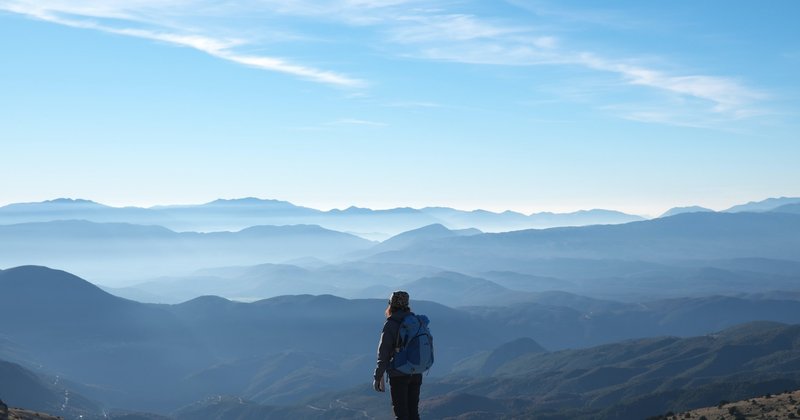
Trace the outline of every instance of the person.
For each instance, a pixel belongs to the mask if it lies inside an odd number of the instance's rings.
[[[385,313],[386,318],[381,335],[377,353],[377,366],[374,373],[374,390],[381,392],[385,392],[384,374],[388,372],[393,411],[397,420],[419,420],[419,399],[422,382],[422,374],[405,374],[394,369],[389,365],[396,350],[400,326],[402,319],[409,315],[413,315],[409,305],[409,294],[404,291],[396,291],[391,294]]]

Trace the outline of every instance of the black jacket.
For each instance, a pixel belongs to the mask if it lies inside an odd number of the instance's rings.
[[[374,375],[375,379],[381,378],[388,369],[389,377],[400,376],[409,376],[406,374],[392,369],[389,365],[396,349],[400,325],[404,317],[408,315],[413,315],[413,312],[407,311],[396,311],[385,322],[382,331],[377,353],[377,364]]]

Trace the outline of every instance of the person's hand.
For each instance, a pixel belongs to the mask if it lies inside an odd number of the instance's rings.
[[[374,386],[375,391],[381,392],[385,392],[385,384],[383,376],[379,378],[374,379],[373,388]]]

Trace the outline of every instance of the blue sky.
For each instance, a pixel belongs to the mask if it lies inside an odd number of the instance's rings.
[[[767,6],[745,1],[611,2],[578,1],[251,0],[0,0],[0,204],[65,197],[86,198],[114,205],[193,203],[244,196],[282,199],[318,208],[361,206],[377,208],[436,205],[530,212],[607,208],[654,216],[670,207],[695,204],[720,209],[741,202],[776,196],[800,196],[799,86],[800,62],[800,1],[773,1]]]

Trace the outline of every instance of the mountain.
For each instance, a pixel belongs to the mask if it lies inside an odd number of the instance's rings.
[[[425,418],[469,418],[492,419],[530,418],[555,420],[580,419],[587,420],[642,419],[668,412],[681,413],[693,408],[715,405],[723,400],[731,401],[756,395],[775,394],[787,389],[796,389],[800,383],[800,326],[759,322],[740,325],[708,335],[687,338],[659,337],[625,341],[591,348],[545,352],[525,339],[501,346],[496,350],[521,348],[508,354],[490,376],[464,372],[425,381],[421,412]],[[323,395],[309,401],[312,406],[325,406],[327,401],[335,401],[365,415],[379,417],[386,408],[364,398],[361,389],[354,389],[330,395]],[[524,348],[527,341],[530,352]]]
[[[418,244],[404,249],[382,253],[369,257],[366,261],[427,264],[458,272],[492,271],[503,270],[534,273],[527,271],[541,262],[560,258],[592,260],[603,262],[612,261],[673,263],[677,260],[702,260],[732,258],[768,258],[798,261],[800,253],[800,215],[781,213],[687,213],[671,217],[623,224],[521,231],[439,239]]]
[[[438,219],[444,224],[453,228],[463,228],[472,227],[491,232],[499,232],[535,228],[545,228],[557,226],[577,226],[601,224],[616,224],[644,220],[642,217],[631,215],[616,211],[599,209],[578,211],[569,213],[560,213],[544,212],[527,215],[518,212],[508,211],[497,213],[484,210],[463,211],[444,207],[428,207],[420,210]]]
[[[66,272],[39,267],[20,267],[0,271],[0,336],[16,344],[29,360],[50,372],[87,385],[76,387],[76,392],[121,408],[164,412],[226,389],[241,390],[242,396],[261,402],[295,400],[312,390],[335,389],[361,380],[351,372],[362,371],[367,378],[374,367],[374,350],[384,318],[385,300],[348,300],[331,296],[283,296],[246,304],[215,297],[201,297],[179,305],[155,305],[138,303],[113,296],[83,280]],[[438,341],[437,369],[444,373],[463,355],[484,350],[493,341],[507,341],[514,337],[512,328],[500,328],[467,312],[454,310],[438,304],[416,300],[411,303],[415,311],[431,317]],[[337,363],[331,362],[331,349],[335,349]],[[474,342],[474,333],[487,341]],[[471,324],[469,331],[458,327]]]
[[[329,406],[323,407],[316,407],[311,405],[301,406],[287,406],[263,405],[239,397],[227,396],[213,396],[184,407],[176,411],[173,419],[178,420],[193,420],[197,419],[212,420],[235,420],[280,419],[298,418],[303,419],[341,419],[356,418],[358,414],[344,407]]]
[[[613,210],[599,209],[593,209],[591,210],[581,210],[574,212],[561,214],[548,212],[536,213],[528,216],[536,222],[533,227],[546,228],[560,226],[586,226],[591,225],[622,224],[637,221],[646,220],[642,217]]]
[[[527,300],[528,294],[510,290],[491,281],[454,272],[442,272],[433,276],[421,278],[413,282],[402,285],[399,289],[405,290],[418,299],[440,302],[452,307],[475,305],[499,305],[516,303]]]
[[[51,413],[70,418],[77,418],[81,416],[92,416],[101,413],[100,406],[63,386],[58,380],[46,379],[18,364],[0,360],[0,397],[9,407],[23,407],[27,409],[45,413]],[[2,411],[2,402],[0,402],[0,418],[4,418]]]
[[[734,206],[724,211],[725,212],[763,212],[770,211],[784,205],[789,204],[800,203],[800,197],[780,197],[776,198],[768,198],[764,200],[748,202],[749,203]]]
[[[791,213],[796,214],[800,214],[800,203],[790,203],[792,204],[787,204],[779,206],[769,211],[776,212]]]
[[[42,420],[58,420],[62,417],[57,417],[38,412],[15,408],[9,409],[0,399],[0,420],[33,420],[37,419]]]
[[[694,409],[681,413],[665,414],[657,418],[653,416],[651,420],[659,420],[674,416],[681,418],[698,418],[714,419],[729,416],[748,418],[758,418],[762,417],[780,419],[791,419],[800,416],[798,404],[800,400],[800,391],[796,390],[773,394],[769,393],[757,395],[735,402],[721,401],[717,406]]]
[[[524,337],[509,342],[502,345],[490,352],[482,363],[478,372],[484,375],[490,375],[502,366],[509,363],[522,356],[533,353],[543,353],[547,351],[534,340],[528,337]]]
[[[208,295],[177,305],[144,304],[115,297],[69,273],[40,267],[20,267],[0,271],[0,346],[12,342],[16,350],[3,353],[9,362],[21,364],[14,356],[20,354],[51,377],[69,378],[69,390],[110,407],[166,413],[188,406],[183,415],[208,409],[209,416],[223,416],[229,410],[242,418],[257,418],[265,413],[311,413],[320,418],[388,406],[368,392],[377,338],[384,318],[385,299],[345,299],[327,295],[280,296],[247,304]],[[438,354],[432,374],[426,378],[426,395],[442,413],[460,410],[456,402],[477,394],[500,415],[531,417],[530,411],[550,407],[559,412],[573,405],[584,414],[613,409],[620,413],[662,413],[668,408],[704,402],[703,398],[733,397],[742,389],[769,388],[770,381],[794,381],[800,355],[800,327],[769,323],[748,324],[709,335],[691,338],[679,337],[709,333],[753,320],[800,322],[800,301],[736,297],[687,298],[634,303],[595,300],[567,294],[544,294],[537,300],[510,305],[456,309],[412,297],[413,311],[430,316]],[[239,399],[204,400],[211,395],[235,395]],[[754,387],[725,388],[721,385],[748,382]],[[458,282],[476,282],[474,278],[444,275]],[[471,360],[469,367],[449,375],[451,370]],[[556,351],[544,353],[539,345]]]
[[[374,243],[355,236],[310,225],[272,226],[255,226],[236,232],[217,232],[211,233],[177,232],[158,226],[148,226],[118,223],[98,223],[83,221],[57,221],[11,225],[0,225],[0,266],[11,266],[25,264],[60,266],[87,276],[104,280],[106,284],[123,279],[141,279],[145,272],[149,277],[189,272],[198,268],[229,265],[256,264],[309,256],[330,259],[370,247]]]
[[[673,216],[678,214],[698,212],[713,212],[714,210],[699,206],[689,206],[685,207],[675,207],[670,209],[664,213],[660,217],[660,218]]]
[[[186,276],[161,277],[122,289],[110,289],[122,296],[136,300],[159,303],[178,303],[204,295],[216,295],[235,300],[251,301],[290,294],[333,294],[341,297],[356,298],[384,298],[403,284],[420,277],[429,275],[442,271],[438,268],[406,265],[374,265],[359,263],[333,264],[305,268],[289,264],[262,264],[254,266],[237,266],[201,270]]]
[[[475,229],[451,230],[440,224],[433,224],[396,235],[380,243],[369,251],[373,253],[401,249],[409,246],[413,244],[431,240],[462,236],[469,236],[483,233],[479,230]]]
[[[443,207],[430,207],[419,209],[404,207],[380,210],[354,207],[324,211],[296,205],[286,201],[252,198],[220,199],[205,204],[158,206],[147,208],[127,207],[121,208],[108,206],[86,200],[59,199],[37,203],[11,204],[0,208],[0,224],[14,224],[63,220],[83,220],[101,223],[125,223],[163,226],[171,230],[207,232],[216,231],[236,231],[258,225],[293,225],[302,224],[319,225],[328,229],[352,233],[365,238],[382,240],[394,235],[433,224],[442,224],[454,230],[474,228],[493,232],[533,228],[598,224],[621,223],[644,219],[640,217],[609,210],[584,210],[566,214],[538,213],[530,215],[509,211],[498,213],[483,210],[465,211]]]

